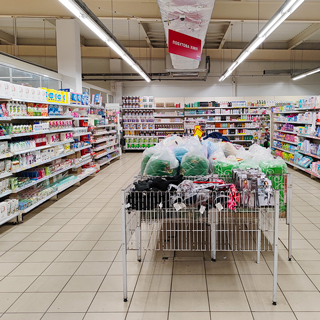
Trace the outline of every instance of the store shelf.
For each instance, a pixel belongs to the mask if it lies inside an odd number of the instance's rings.
[[[11,121],[11,117],[0,117],[0,122],[3,121]]]
[[[74,142],[74,139],[70,139],[72,140],[67,140],[54,143],[53,143],[48,146],[52,147],[65,144],[67,143],[71,143]]]
[[[74,133],[73,136],[76,137],[87,135],[90,135],[91,133],[92,132],[88,132],[84,133]]]
[[[314,136],[305,135],[301,134],[297,134],[298,136],[311,139],[315,139],[320,140],[320,137]]]
[[[183,118],[186,116],[182,115],[154,115],[155,118]]]
[[[299,143],[289,141],[280,139],[278,138],[273,138],[274,140],[283,142],[293,145],[298,145]]]
[[[29,212],[40,205],[48,200],[57,194],[58,194],[58,191],[54,192],[48,196],[44,198],[38,202],[37,202],[29,207],[19,212],[22,214]]]
[[[2,198],[11,194],[12,192],[13,191],[9,190],[5,192],[0,194],[0,198]]]
[[[17,155],[30,152],[44,149],[51,147],[52,146],[48,144],[48,145],[43,146],[30,149],[27,149],[13,152],[14,155]]]
[[[256,130],[261,128],[258,127],[235,127],[219,128],[210,128],[206,127],[205,130],[240,130],[244,129],[251,130]]]
[[[281,130],[275,130],[273,131],[280,132],[291,134],[297,135],[297,133],[289,131]]]
[[[12,190],[12,193],[19,193],[19,192],[37,184],[49,179],[66,171],[73,168],[74,167],[73,165],[69,167],[62,170],[60,170],[50,175],[46,176],[43,178],[28,184],[22,187]]]
[[[125,138],[132,138],[136,137],[141,138],[139,137],[148,138],[154,138],[159,136],[145,136],[133,135],[129,135],[127,136],[122,136]]]
[[[320,156],[315,155],[310,153],[307,153],[298,149],[296,151],[300,153],[314,158],[319,159],[320,159]]]
[[[237,120],[221,121],[213,121],[211,120],[206,122],[209,123],[234,123],[238,122],[239,123],[250,122],[254,122],[254,120],[248,120],[242,119],[244,120]]]
[[[52,119],[73,119],[73,116],[69,115],[54,115],[56,116],[52,115],[49,115],[49,118]]]
[[[284,160],[286,163],[301,170],[311,174],[311,170],[306,168],[304,168],[298,165],[285,160]]]
[[[101,132],[94,133],[91,135],[96,136],[103,135],[109,133],[109,131],[103,131]]]
[[[17,134],[13,134],[12,133],[11,138],[18,137],[33,135],[46,134],[61,132],[69,132],[73,131],[73,128],[68,128],[66,129],[50,130],[35,132],[23,133]]]
[[[23,166],[23,167],[16,170],[12,170],[12,173],[16,173],[29,169],[51,162],[57,159],[59,159],[65,157],[69,155],[74,154],[74,151],[70,151],[72,152],[65,153],[42,162],[32,164],[32,165],[27,166]]]
[[[283,151],[287,153],[295,154],[295,152],[294,152],[280,148],[274,146],[270,147],[272,148]]]
[[[11,116],[11,119],[14,120],[25,120],[40,119],[49,119],[49,117],[47,116]]]
[[[106,127],[117,127],[118,124],[108,124],[106,125],[104,126]]]
[[[8,222],[17,217],[21,214],[21,211],[19,211],[15,212],[16,213],[9,215],[11,216],[8,216],[0,221],[0,225],[2,225],[6,223],[7,222]]]
[[[83,162],[82,162],[79,164],[74,166],[74,168],[78,168],[81,167],[86,164],[92,162],[92,159],[91,158],[87,160]]]
[[[139,148],[129,148],[125,147],[125,150],[143,150],[147,149],[147,147],[141,148],[143,147]]]
[[[95,151],[99,151],[107,148],[107,144],[104,145],[96,148],[93,149],[93,151],[97,152]]]
[[[90,144],[87,145],[79,148],[73,149],[71,149],[75,152],[79,151],[92,147],[92,145]]]
[[[306,124],[310,125],[313,123],[307,122],[301,122],[287,121],[282,121],[274,120],[275,123],[281,123],[296,124]]]
[[[184,122],[156,122],[153,124],[158,125],[173,125],[180,124],[184,124]]]
[[[110,140],[117,139],[118,138],[116,135],[115,137],[111,137],[102,139],[95,141],[90,142],[93,144],[97,144]]]
[[[101,166],[102,166],[106,164],[119,157],[121,156],[119,155],[114,156],[116,157],[109,158],[105,161],[101,163],[97,163]]]
[[[178,108],[174,107],[156,107],[153,109],[158,110],[156,109],[161,110],[165,109],[170,110],[181,110],[179,109],[183,110],[186,108],[182,107]]]
[[[162,128],[164,129],[159,128],[154,130],[157,131],[183,131],[186,129],[182,129],[168,128]]]
[[[11,136],[10,135],[6,135],[4,136],[0,136],[0,140],[6,140],[11,139]]]
[[[78,177],[79,181],[78,182],[86,178],[92,174],[96,172],[96,169],[92,168],[92,169],[87,168],[89,169],[85,169],[88,171],[82,174],[79,174]]]
[[[81,120],[90,120],[90,118],[88,117],[74,117],[73,120],[78,120],[76,121]]]
[[[201,117],[214,116],[214,114],[185,114],[185,117]]]
[[[245,142],[249,142],[251,143],[255,140],[229,140],[232,142],[242,142],[240,143]]]
[[[105,107],[98,105],[91,105],[88,107],[92,108],[99,109],[105,109]]]
[[[155,110],[155,108],[123,108],[122,106],[122,110]]]
[[[2,179],[13,175],[13,173],[12,172],[8,172],[6,173],[0,174],[0,179]]]

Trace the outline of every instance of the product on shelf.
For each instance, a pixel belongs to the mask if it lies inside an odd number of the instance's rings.
[[[19,212],[19,203],[17,199],[7,199],[7,200],[0,202],[0,222],[5,219]]]

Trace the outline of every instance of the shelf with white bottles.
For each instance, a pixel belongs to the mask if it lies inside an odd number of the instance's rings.
[[[47,160],[36,163],[34,163],[30,165],[26,165],[16,169],[14,168],[12,171],[12,173],[17,173],[23,171],[39,166],[53,161],[67,156],[71,155],[75,153],[74,151],[71,151],[67,153],[63,153],[57,156],[51,158]]]

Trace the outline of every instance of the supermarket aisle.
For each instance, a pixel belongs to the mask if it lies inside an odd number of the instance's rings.
[[[51,202],[40,208],[21,225],[1,228],[0,251],[0,304],[1,320],[174,320],[207,320],[211,319],[226,320],[311,320],[320,319],[320,211],[320,184],[298,172],[294,172],[294,261],[289,262],[283,244],[286,244],[287,234],[285,225],[281,224],[280,236],[283,243],[280,247],[279,278],[279,302],[277,306],[271,306],[272,276],[272,253],[263,253],[261,264],[255,264],[255,253],[219,253],[217,263],[210,262],[207,254],[189,253],[176,253],[177,259],[162,260],[159,253],[148,252],[141,263],[136,262],[135,252],[129,252],[129,302],[124,304],[122,297],[120,189],[130,183],[140,167],[141,154],[124,154],[122,159],[112,164],[79,188],[75,188],[58,202]]]

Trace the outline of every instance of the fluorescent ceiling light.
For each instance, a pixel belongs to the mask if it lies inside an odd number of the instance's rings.
[[[251,53],[263,43],[265,39],[275,31],[283,21],[295,11],[305,0],[287,0],[254,38],[238,56],[234,62],[223,74],[218,81],[224,81]]]
[[[313,69],[311,70],[296,76],[292,78],[293,81],[298,80],[300,79],[316,73],[320,72],[320,66],[319,68]]]
[[[68,10],[80,20],[93,32],[103,41],[114,51],[127,63],[137,71],[147,82],[152,81],[148,75],[130,55],[126,50],[119,45],[112,35],[108,34],[95,20],[90,17],[89,13],[82,8],[73,0],[59,0]]]

